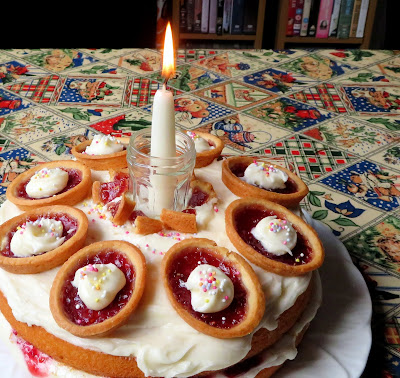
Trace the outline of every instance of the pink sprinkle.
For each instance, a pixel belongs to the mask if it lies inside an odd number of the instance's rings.
[[[76,321],[79,325],[81,322],[81,320],[79,319]]]
[[[283,241],[283,244],[286,245],[287,243],[287,241]]]
[[[38,224],[38,227],[41,228],[42,227],[41,224]]]
[[[129,231],[124,232],[127,234],[129,234]]]
[[[203,292],[207,292],[207,289],[205,288],[204,287]]]
[[[92,222],[95,222],[95,219],[92,219]]]
[[[223,297],[227,300],[230,298],[227,296]]]

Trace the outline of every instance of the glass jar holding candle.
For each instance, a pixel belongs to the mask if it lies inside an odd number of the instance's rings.
[[[193,141],[187,134],[180,131],[175,130],[176,146],[176,157],[155,157],[150,155],[151,141],[151,129],[142,129],[131,136],[131,138],[127,153],[127,159],[131,178],[133,185],[133,193],[136,199],[136,210],[142,210],[147,216],[154,217],[158,217],[164,207],[165,208],[177,211],[181,211],[185,209],[189,200],[190,190],[190,182],[193,172],[196,157],[196,153]]]

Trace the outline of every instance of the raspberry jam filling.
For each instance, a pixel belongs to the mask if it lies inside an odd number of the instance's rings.
[[[64,193],[78,185],[82,180],[82,174],[79,170],[60,167],[60,169],[61,169],[67,172],[69,177],[68,180],[66,187],[55,195],[58,195]],[[33,198],[28,195],[26,191],[26,187],[29,181],[29,180],[23,183],[22,183],[20,187],[17,192],[18,197],[30,200],[38,200],[34,198]],[[45,197],[43,198],[47,198],[49,197]]]
[[[115,176],[112,182],[108,182],[100,184],[100,193],[101,201],[105,204],[122,195],[122,194],[128,190],[129,180],[129,175],[122,172],[118,172]]]
[[[270,253],[266,250],[265,250],[260,241],[255,238],[251,232],[252,229],[257,225],[259,221],[266,217],[277,215],[273,211],[264,209],[257,207],[247,207],[238,211],[235,215],[235,229],[243,240],[254,249],[266,257],[279,262],[294,266],[301,265],[310,262],[312,258],[312,250],[310,245],[301,233],[296,230],[297,234],[297,241],[296,245],[292,250],[292,256],[288,253],[280,256]],[[296,229],[295,225],[292,226]]]
[[[285,194],[289,194],[294,193],[298,191],[296,183],[290,178],[289,177],[285,184],[287,186],[283,189],[267,189],[259,187],[261,188],[261,189],[277,193]],[[248,166],[249,165],[245,164],[238,163],[230,167],[232,173],[239,178],[244,177],[244,172]]]
[[[188,206],[193,208],[197,206],[200,206],[207,202],[209,198],[209,194],[203,191],[198,187],[194,187],[192,191],[192,195],[189,201]]]
[[[63,287],[62,300],[64,312],[69,319],[75,324],[84,326],[96,324],[100,323],[116,315],[127,303],[131,297],[135,284],[135,271],[133,266],[129,260],[123,254],[113,250],[104,250],[93,256],[87,258],[68,275]],[[111,304],[101,310],[92,310],[87,307],[80,298],[78,294],[78,290],[71,283],[74,279],[75,273],[78,269],[89,264],[107,264],[112,262],[123,272],[126,278],[126,284],[117,294]]]
[[[240,272],[229,262],[218,258],[204,248],[188,247],[180,252],[175,258],[168,270],[168,278],[169,284],[172,289],[175,299],[195,318],[211,326],[224,329],[229,329],[237,325],[245,319],[247,306],[247,291],[242,282]],[[224,310],[214,313],[202,313],[194,311],[191,304],[191,293],[181,282],[186,282],[190,274],[199,264],[209,264],[218,268],[232,280],[234,287],[234,297],[232,303]]]
[[[134,210],[133,212],[132,210],[131,216],[130,214],[129,220],[134,223],[137,217],[140,216],[147,216],[140,210]]]
[[[107,208],[110,212],[113,218],[117,212],[120,205],[121,201],[116,201],[118,202],[112,202],[107,204]]]
[[[0,252],[3,256],[7,257],[16,258],[23,258],[25,257],[15,256],[10,248],[11,239],[16,232],[20,232],[18,229],[26,223],[29,222],[33,222],[40,218],[49,219],[47,218],[53,219],[57,221],[61,221],[63,226],[63,233],[60,237],[65,237],[64,243],[69,239],[76,233],[78,226],[78,221],[66,214],[53,214],[45,216],[34,216],[28,217],[7,234],[4,239],[7,241]]]

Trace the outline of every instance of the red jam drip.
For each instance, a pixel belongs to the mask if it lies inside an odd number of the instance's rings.
[[[192,214],[196,215],[196,210],[194,209],[188,208],[190,209],[186,209],[181,212],[185,213]]]
[[[134,210],[133,212],[132,210],[131,216],[130,214],[129,220],[134,223],[137,217],[140,216],[146,216],[145,213],[144,213],[140,210]]]
[[[311,261],[312,255],[312,249],[308,242],[301,233],[296,230],[296,226],[294,224],[293,226],[297,233],[297,241],[296,245],[292,251],[293,257],[289,253],[279,256],[275,255],[266,251],[259,240],[258,240],[252,235],[251,230],[257,225],[259,221],[266,217],[277,215],[272,211],[263,209],[256,207],[247,207],[237,212],[234,221],[236,230],[240,236],[244,241],[258,252],[267,257],[273,260],[294,266],[305,264]]]
[[[63,288],[62,299],[65,314],[74,324],[85,326],[100,323],[116,315],[127,303],[131,297],[135,284],[135,270],[131,263],[123,254],[113,250],[107,250],[99,253],[94,256],[86,258],[77,268],[68,275]],[[126,278],[126,284],[117,294],[113,301],[105,308],[101,310],[91,310],[85,305],[79,296],[76,288],[72,285],[75,275],[76,270],[90,264],[107,264],[112,262],[123,272]]]
[[[192,195],[189,201],[188,206],[193,208],[197,206],[200,206],[207,202],[209,198],[209,194],[203,191],[198,187],[194,187],[192,191]]]
[[[120,205],[121,201],[116,201],[118,202],[112,202],[107,204],[107,208],[110,212],[113,218],[117,212]]]
[[[9,340],[17,344],[22,353],[28,369],[31,374],[36,377],[46,377],[50,376],[49,362],[52,361],[51,357],[44,353],[40,351],[30,343],[26,341],[19,336],[15,330],[13,330]]]
[[[79,170],[60,167],[60,169],[61,169],[67,172],[69,177],[68,180],[66,187],[55,195],[58,195],[64,193],[76,186],[82,181],[82,174]],[[23,183],[22,183],[20,187],[17,191],[17,193],[18,197],[30,200],[38,200],[35,198],[33,198],[29,196],[26,192],[26,187],[29,181],[29,180]],[[40,199],[47,198],[49,197],[42,197],[44,198],[40,198]],[[38,170],[39,171],[40,170],[40,166],[39,165]]]
[[[63,225],[63,234],[60,236],[65,237],[64,243],[69,239],[76,233],[78,226],[78,221],[66,214],[53,214],[50,216],[34,216],[28,217],[23,221],[19,224],[5,236],[5,240],[7,240],[7,242],[3,249],[0,252],[3,256],[13,258],[23,258],[25,257],[15,256],[11,250],[10,246],[11,240],[13,236],[16,232],[20,232],[17,227],[21,227],[24,223],[33,222],[40,218],[49,219],[47,218],[53,219],[57,221],[61,221]],[[39,255],[34,256],[40,256]]]
[[[285,184],[286,187],[283,189],[266,189],[259,186],[253,185],[260,188],[264,190],[271,191],[276,193],[285,194],[289,194],[294,193],[298,191],[296,183],[290,178],[289,177]],[[243,163],[238,163],[231,167],[231,171],[235,176],[240,177],[238,178],[244,177],[244,173],[248,165]]]
[[[235,326],[244,320],[246,316],[247,304],[247,291],[242,282],[240,273],[230,262],[219,259],[209,252],[204,248],[188,247],[180,252],[175,258],[171,265],[167,274],[170,287],[171,287],[175,298],[193,317],[211,326],[223,329],[229,329]],[[234,286],[234,297],[232,303],[224,310],[214,313],[203,313],[194,311],[191,305],[191,292],[182,285],[182,282],[186,282],[191,272],[200,264],[208,264],[217,267],[231,279]]]
[[[113,200],[121,195],[128,190],[129,182],[129,175],[121,172],[118,172],[115,176],[112,182],[102,183],[100,186],[100,193],[101,201],[105,204]]]

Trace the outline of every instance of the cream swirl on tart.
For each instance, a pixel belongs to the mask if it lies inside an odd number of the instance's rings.
[[[213,149],[215,149],[215,146],[210,145],[206,139],[201,137],[201,136],[196,134],[196,133],[189,131],[187,131],[187,133],[192,139],[194,143],[195,147],[196,153],[199,153]]]
[[[255,161],[247,167],[244,173],[243,180],[252,185],[258,186],[264,189],[272,190],[275,189],[282,189],[286,188],[286,183],[288,179],[288,175],[283,171],[274,167],[273,165],[269,165],[263,162],[257,163],[259,162]]]
[[[207,313],[213,313],[221,311],[228,307],[232,302],[234,295],[234,287],[230,278],[219,269],[209,264],[203,264],[198,266],[191,272],[185,285],[187,289],[191,291],[191,304],[193,309],[198,312]]]
[[[28,222],[19,227],[12,237],[10,244],[11,252],[17,257],[26,257],[36,255],[53,250],[63,244],[65,237],[62,236],[64,228],[62,222],[54,219],[44,218],[40,218],[32,222]]]
[[[90,145],[86,146],[85,153],[91,155],[106,155],[119,152],[123,150],[124,145],[114,138],[108,135],[95,135]]]
[[[64,189],[67,185],[69,179],[69,175],[66,171],[59,168],[50,169],[48,168],[44,168],[39,171],[33,175],[27,184],[25,189],[27,194],[32,198],[36,199],[49,197],[58,193]]]

